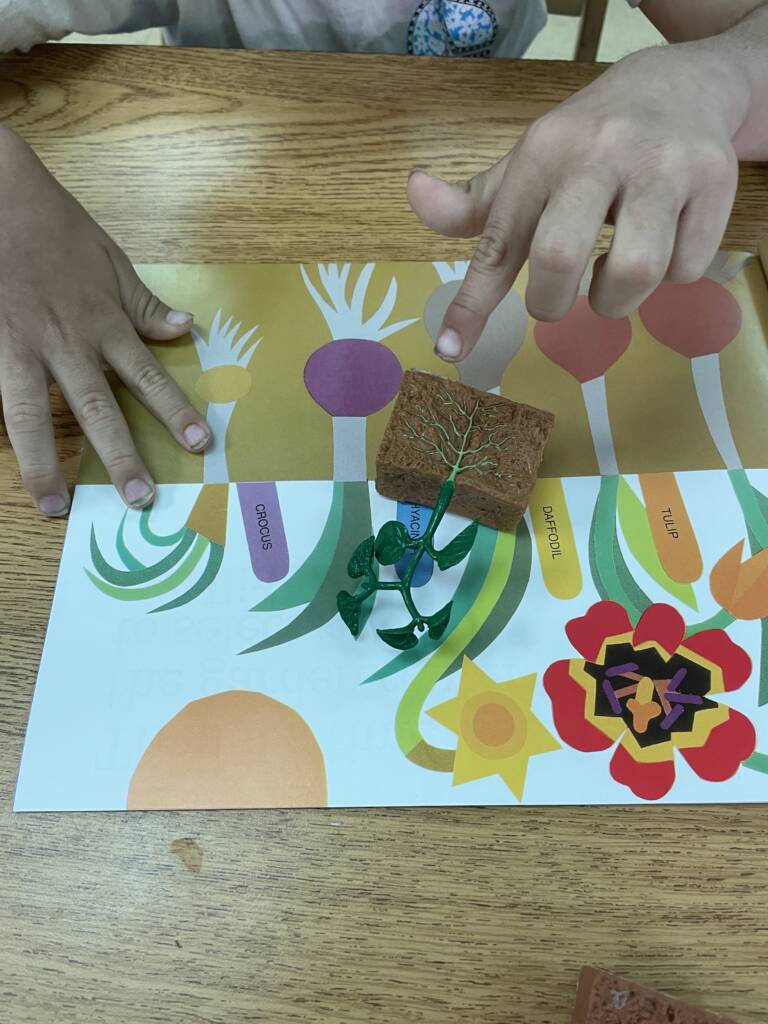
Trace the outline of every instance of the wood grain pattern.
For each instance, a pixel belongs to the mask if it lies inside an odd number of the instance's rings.
[[[594,962],[751,1024],[764,1021],[768,997],[768,855],[763,808],[462,809],[332,812],[11,816],[10,803],[65,524],[41,521],[28,506],[6,440],[0,450],[0,792],[0,964],[3,1020],[13,1024],[239,1024],[243,1022],[567,1024],[579,965]],[[460,257],[469,245],[435,239],[411,217],[404,199],[404,176],[413,164],[463,178],[500,156],[531,119],[590,79],[599,69],[571,64],[440,62],[406,59],[52,47],[0,61],[0,111],[137,261]],[[768,172],[746,166],[727,242],[752,249],[768,231]],[[56,426],[71,480],[80,432],[56,399]]]

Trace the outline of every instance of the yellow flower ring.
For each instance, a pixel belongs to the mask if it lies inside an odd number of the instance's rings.
[[[503,694],[480,693],[466,702],[462,708],[460,722],[460,734],[465,743],[478,755],[488,760],[497,760],[511,757],[520,752],[525,744],[527,733],[526,717],[523,711],[515,701]]]
[[[245,367],[237,365],[221,365],[209,369],[203,372],[198,379],[194,389],[208,403],[228,404],[239,400],[250,392],[252,385],[252,375]]]
[[[715,695],[740,688],[752,674],[750,656],[720,629],[705,630],[684,640],[685,622],[674,608],[659,604],[649,607],[634,629],[624,607],[604,600],[566,626],[567,636],[582,658],[554,663],[544,674],[544,687],[552,702],[554,721],[560,737],[571,747],[586,752],[605,750],[617,743],[610,765],[611,776],[642,799],[657,800],[668,794],[675,781],[674,753],[676,748],[700,778],[714,782],[731,778],[756,747],[755,727],[744,715],[712,699]]]
[[[557,750],[559,745],[535,714],[532,707],[536,685],[536,674],[497,683],[466,656],[463,661],[458,696],[428,710],[428,715],[459,737],[453,765],[453,785],[459,785],[495,775],[499,776],[518,800],[523,801],[530,758]]]

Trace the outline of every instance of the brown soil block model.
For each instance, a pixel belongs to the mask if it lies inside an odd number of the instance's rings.
[[[553,414],[425,372],[412,370],[406,372],[377,457],[376,487],[383,496],[433,508],[441,488],[458,460],[460,464],[450,510],[493,528],[505,531],[514,531],[526,508],[542,461],[544,449],[555,423]]]
[[[576,1006],[572,1018],[572,1024],[735,1024],[735,1022],[715,1015],[703,1009],[697,1008],[604,971],[593,968],[583,968],[580,975]]]

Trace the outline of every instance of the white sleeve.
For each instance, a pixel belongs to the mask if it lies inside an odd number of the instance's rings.
[[[644,1],[642,0],[627,0],[628,4],[632,7],[638,7]]]
[[[27,50],[38,43],[60,39],[71,32],[94,34],[134,31],[145,28],[171,25],[178,20],[178,0],[63,0],[0,0],[0,52],[8,52],[14,49]]]

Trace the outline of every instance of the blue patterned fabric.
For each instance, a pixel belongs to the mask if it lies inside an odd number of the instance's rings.
[[[408,52],[421,56],[490,56],[492,46],[498,32],[498,22],[491,4],[483,0],[422,0],[413,16],[409,29]]]

